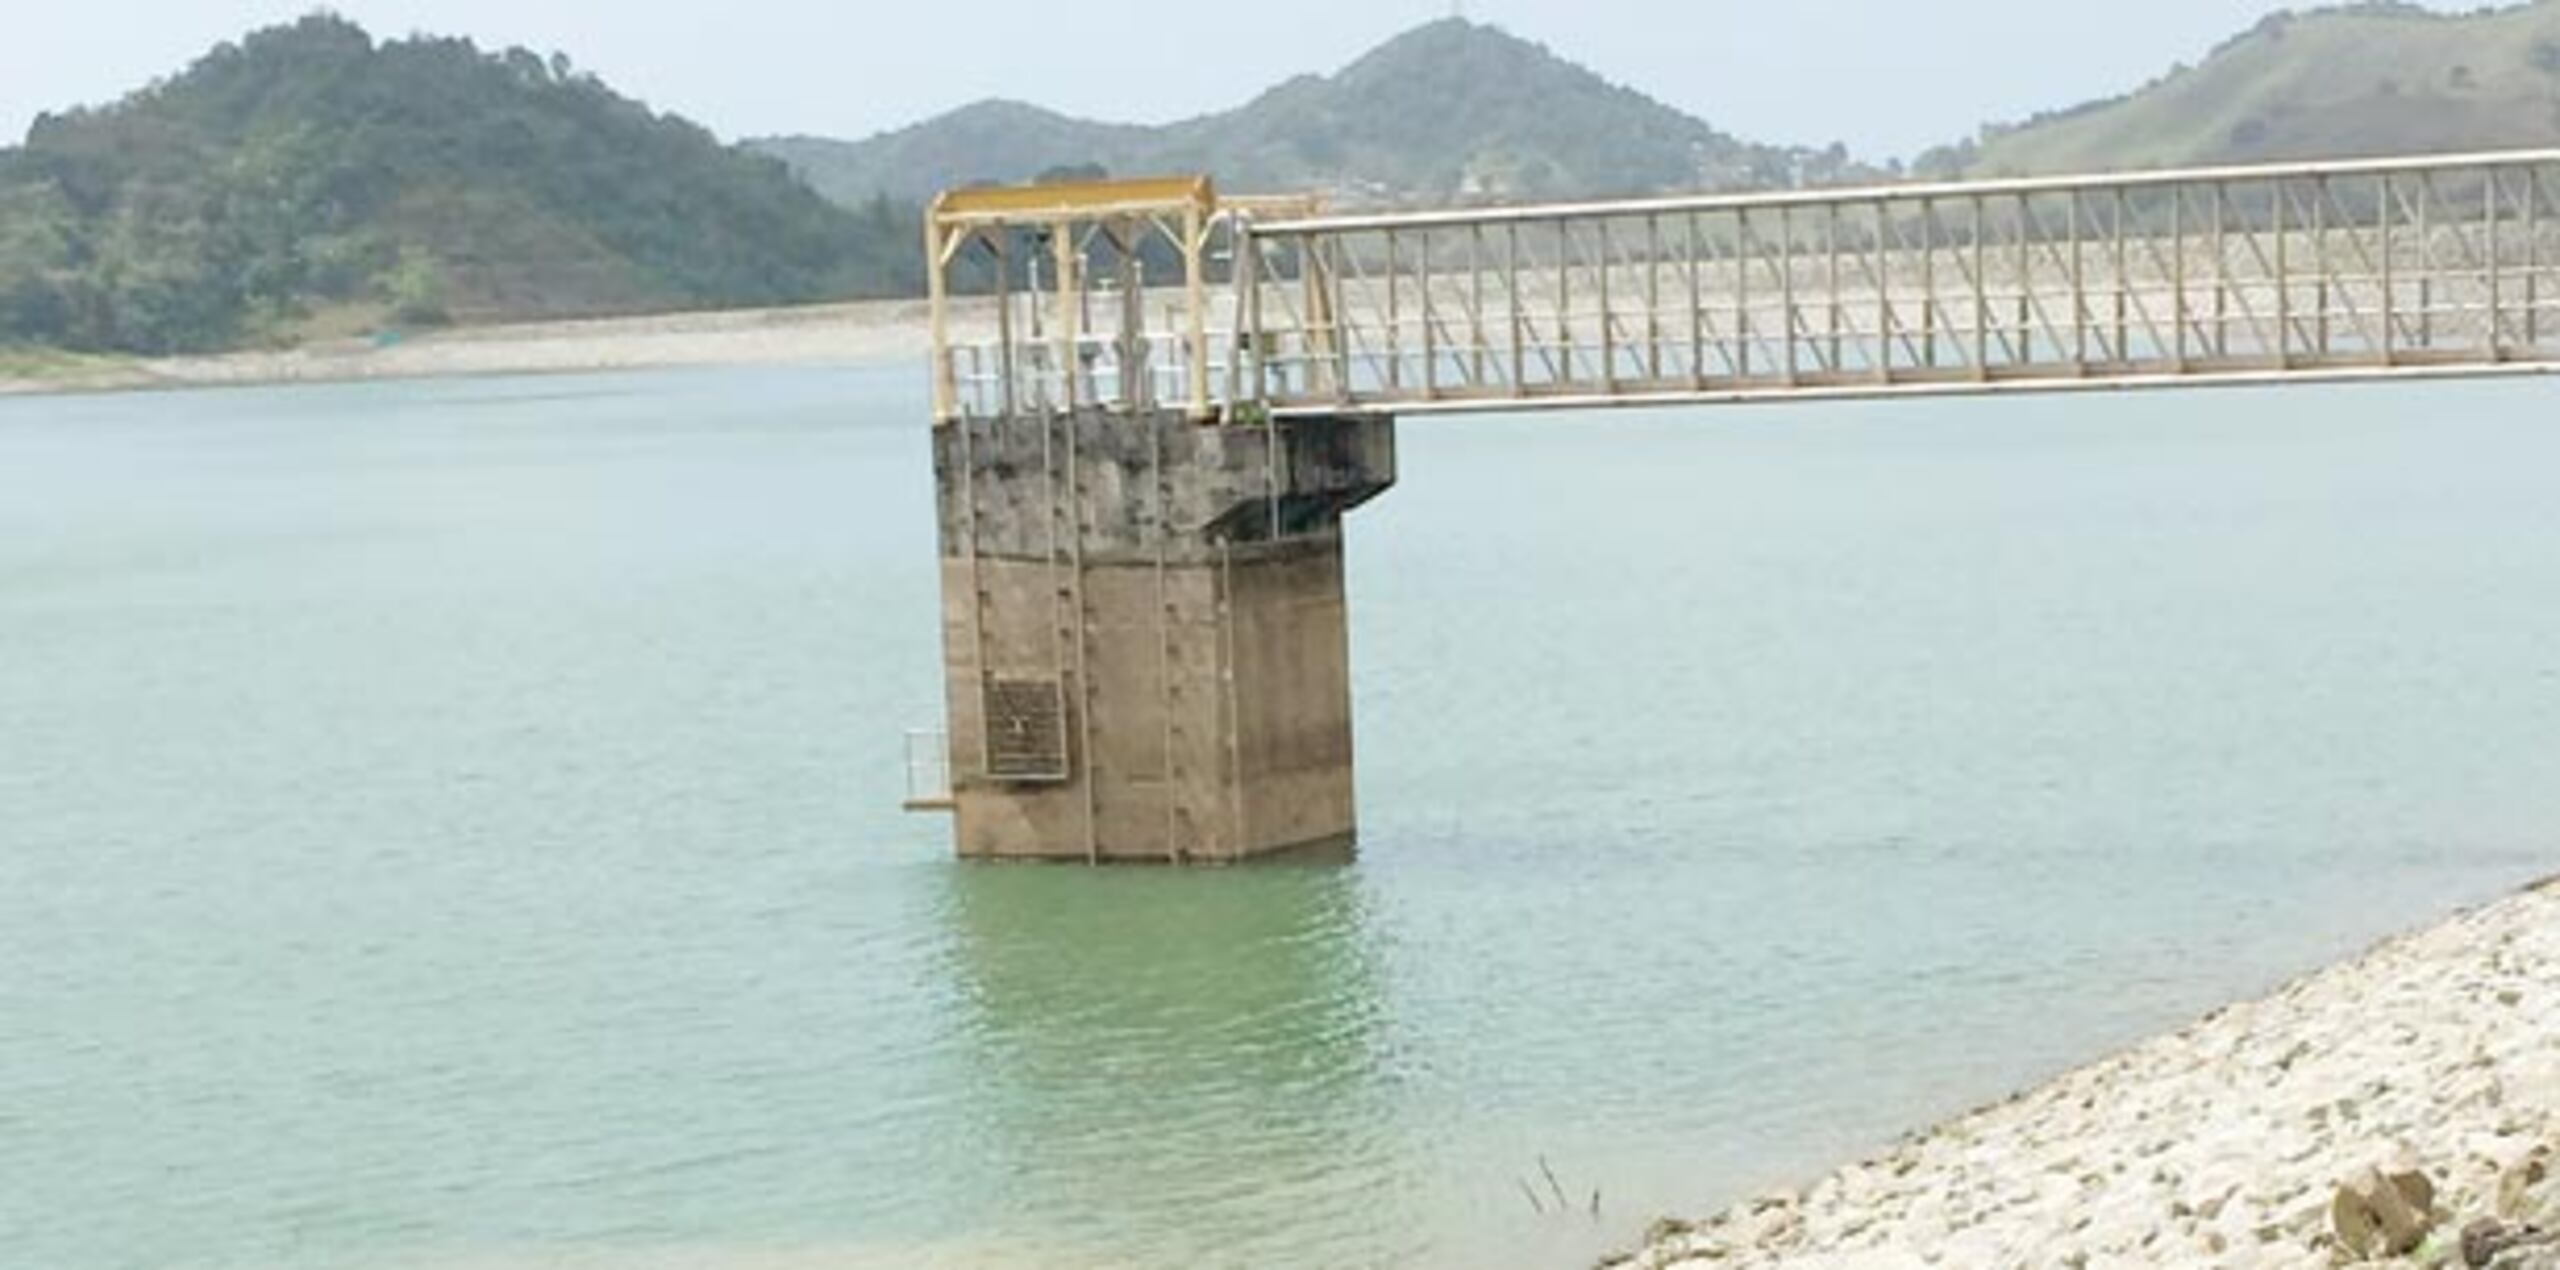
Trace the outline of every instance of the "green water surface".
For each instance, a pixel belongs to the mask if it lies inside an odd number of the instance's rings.
[[[1573,1266],[1647,1222],[1792,1177],[2560,865],[2560,388],[2515,382],[1411,422],[1402,431],[1403,484],[1350,525],[1363,848],[1352,865],[1199,872],[960,867],[937,820],[901,815],[901,731],[939,723],[934,547],[920,374],[905,369],[670,373],[0,401],[0,1265],[43,1270],[180,1267]]]

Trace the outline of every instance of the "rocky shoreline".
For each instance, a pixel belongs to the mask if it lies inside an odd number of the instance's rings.
[[[1701,1221],[1660,1221],[1639,1254],[1605,1263],[1629,1270],[1785,1267],[1795,1270],[1883,1270],[1888,1267],[2319,1267],[2365,1265],[2560,1270],[2560,879],[2551,880],[2301,979],[2263,999],[2225,1008],[2182,1030],[2066,1074],[2049,1084],[1948,1122],[1802,1188],[1758,1196]]]

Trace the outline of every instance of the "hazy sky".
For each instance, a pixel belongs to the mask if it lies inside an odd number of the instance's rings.
[[[339,0],[333,7],[382,36],[425,30],[566,53],[626,92],[687,115],[728,137],[787,131],[858,137],[991,94],[1020,98],[1081,114],[1151,123],[1227,106],[1293,72],[1334,69],[1397,30],[1452,12],[1449,0],[1034,0],[718,0]],[[1968,134],[1982,120],[2011,118],[2134,86],[2284,5],[2258,0],[1465,0],[1467,16],[1496,23],[1748,139],[1821,144],[1840,139],[1869,157],[1903,155]],[[109,100],[187,62],[214,43],[318,7],[308,0],[29,0],[12,4],[0,50],[0,133],[14,141],[40,110]]]

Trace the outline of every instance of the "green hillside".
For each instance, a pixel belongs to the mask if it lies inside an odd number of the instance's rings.
[[[2178,69],[2133,94],[2043,116],[2018,126],[1987,128],[1979,143],[1935,156],[1928,167],[1988,176],[2269,160],[2560,145],[2560,0],[2541,2],[2456,16],[2395,4],[2367,4],[2272,17],[2216,49],[2198,66]]]
[[[916,288],[913,223],[882,204],[857,214],[819,199],[773,159],[723,145],[702,129],[624,98],[566,63],[518,50],[486,55],[466,41],[423,38],[377,44],[358,26],[317,15],[220,47],[180,74],[105,108],[41,118],[20,148],[0,150],[0,343],[149,353],[205,349],[373,325],[606,314],[688,306],[764,304]]]
[[[1334,75],[1293,78],[1233,110],[1159,127],[1093,123],[1013,102],[989,101],[859,143],[790,137],[753,144],[795,165],[820,191],[849,204],[882,195],[910,204],[946,188],[981,182],[1021,182],[1051,170],[1097,165],[1115,174],[1208,172],[1229,189],[1256,191],[1318,190],[1365,202],[1436,202],[1638,193],[1674,189],[1760,187],[1851,176],[1845,153],[1748,144],[1496,28],[1450,18],[1400,35]]]

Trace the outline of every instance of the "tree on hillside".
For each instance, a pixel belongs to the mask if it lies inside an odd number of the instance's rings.
[[[223,347],[284,326],[316,305],[364,305],[414,321],[434,310],[489,317],[704,305],[765,304],[907,290],[916,272],[911,227],[886,207],[850,213],[820,200],[775,160],[723,145],[702,128],[620,96],[558,55],[546,59],[519,48],[487,55],[465,40],[424,37],[379,44],[354,24],[324,13],[219,46],[184,72],[106,108],[41,118],[21,150],[0,151],[0,342],[41,342],[81,349],[156,352]]]

